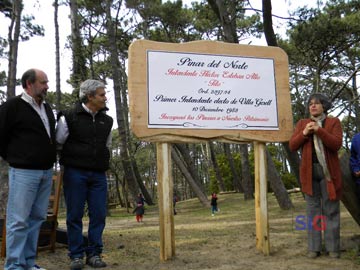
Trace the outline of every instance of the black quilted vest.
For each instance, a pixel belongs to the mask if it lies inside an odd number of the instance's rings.
[[[98,112],[94,117],[84,109],[79,102],[74,108],[64,113],[65,118],[69,129],[69,135],[64,145],[61,153],[60,164],[86,170],[101,171],[106,171],[109,167],[110,152],[106,145],[108,136],[111,131],[113,120],[110,116],[106,115],[104,111]]]

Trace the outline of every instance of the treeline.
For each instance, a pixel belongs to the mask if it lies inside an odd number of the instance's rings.
[[[117,128],[113,133],[111,168],[109,172],[109,203],[127,207],[132,204],[138,193],[142,193],[149,204],[155,203],[157,198],[156,159],[156,144],[138,140],[131,132],[128,104],[126,67],[128,58],[128,47],[134,39],[142,39],[175,43],[199,40],[212,40],[246,44],[264,35],[268,46],[278,46],[287,52],[289,58],[290,88],[294,122],[307,115],[306,100],[311,93],[318,92],[324,93],[330,97],[334,105],[331,114],[342,119],[344,135],[343,151],[348,151],[350,140],[360,127],[357,75],[359,67],[360,11],[360,1],[329,0],[315,8],[299,8],[291,12],[287,18],[277,18],[272,13],[271,1],[263,1],[263,10],[253,10],[250,1],[228,0],[224,1],[202,0],[185,7],[181,1],[141,0],[105,0],[101,2],[92,0],[81,1],[75,0],[60,1],[54,0],[53,5],[56,49],[53,53],[57,60],[56,92],[49,95],[49,101],[56,111],[66,108],[76,100],[80,82],[89,78],[102,80],[113,86],[115,100]],[[249,199],[254,199],[254,157],[252,144],[233,144],[210,141],[202,144],[173,144],[171,153],[173,162],[174,193],[181,199],[197,197],[204,205],[208,205],[207,197],[211,192],[234,191]],[[6,92],[0,92],[1,101],[15,95],[15,86],[19,84],[16,71],[18,43],[37,35],[44,35],[43,27],[32,23],[32,18],[23,16],[23,0],[2,1],[0,11],[9,21],[8,35],[0,38],[0,56],[8,58],[8,70],[0,72],[0,84],[6,87]],[[282,209],[289,209],[292,205],[286,190],[298,186],[299,153],[290,152],[287,143],[267,143],[267,164],[270,188],[275,194]],[[71,32],[68,38],[68,47],[72,53],[72,73],[68,80],[74,88],[73,93],[62,93],[60,82],[60,60],[59,36],[68,33],[58,33],[62,18],[57,17],[59,6],[65,6],[70,10]],[[0,192],[0,210],[3,214],[7,189],[6,165],[1,164],[0,171]],[[280,19],[287,23],[286,37],[278,35],[273,25],[275,18]]]

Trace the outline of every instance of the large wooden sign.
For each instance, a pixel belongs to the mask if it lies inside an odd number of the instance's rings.
[[[144,40],[139,40],[131,44],[129,51],[129,95],[131,122],[131,127],[134,134],[142,140],[157,142],[194,142],[208,140],[215,140],[229,142],[282,142],[288,140],[293,130],[293,123],[289,90],[288,61],[286,53],[278,47],[251,46],[211,41],[200,41],[181,44],[155,42]]]

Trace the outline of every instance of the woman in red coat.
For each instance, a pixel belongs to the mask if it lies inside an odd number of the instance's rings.
[[[312,225],[308,230],[308,257],[313,258],[320,256],[322,247],[322,231],[324,231],[324,240],[326,252],[333,258],[339,258],[340,254],[340,200],[342,189],[341,170],[338,155],[338,151],[342,145],[342,131],[341,124],[338,118],[328,117],[326,112],[331,108],[331,103],[325,95],[317,93],[311,95],[307,104],[309,109],[310,118],[306,119],[301,119],[296,125],[295,130],[289,142],[289,146],[292,151],[301,150],[300,180],[302,190],[305,194],[306,204],[307,218],[311,220]]]

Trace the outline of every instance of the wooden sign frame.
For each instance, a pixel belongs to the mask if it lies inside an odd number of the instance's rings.
[[[155,42],[146,40],[138,40],[131,44],[129,50],[129,69],[128,79],[130,116],[131,130],[142,141],[157,142],[157,168],[160,226],[160,260],[165,261],[175,256],[175,246],[173,204],[173,181],[171,171],[171,143],[193,143],[213,140],[231,143],[243,143],[254,142],[255,164],[255,195],[256,229],[256,248],[266,255],[270,255],[269,226],[267,208],[267,193],[266,142],[284,142],[288,141],[293,131],[293,121],[289,88],[288,61],[286,53],[278,47],[270,47],[243,45],[211,41],[199,41],[180,44]],[[215,88],[225,82],[216,79],[214,83],[204,78],[205,84],[210,88],[200,87],[194,88],[195,92],[207,94],[204,98],[198,95],[192,100],[187,96],[178,96],[166,97],[154,95],[152,90],[162,85],[162,80],[167,81],[166,90],[169,94],[175,83],[186,83],[187,78],[196,77],[195,83],[201,83],[199,78],[202,71],[195,68],[180,70],[171,68],[171,59],[179,57],[180,64],[190,54],[202,59],[191,64],[217,69],[222,63],[224,68],[231,67],[228,63],[235,63],[234,68],[241,70],[230,74],[238,79],[238,84],[226,90],[225,94],[234,93],[238,86],[245,88],[249,84],[243,83],[247,78],[260,81],[265,77],[260,92],[255,86],[251,91],[256,91],[267,96],[267,89],[273,89],[273,97],[266,99],[253,97],[240,99],[235,95],[231,99],[226,96],[218,100],[212,97],[223,90]],[[241,122],[237,127],[225,124],[228,118],[223,115],[204,118],[205,125],[201,125],[202,118],[196,123],[190,121],[190,125],[179,124],[171,125],[167,122],[162,120],[162,115],[154,117],[153,112],[158,113],[157,103],[170,111],[177,113],[170,121],[176,121],[193,117],[191,113],[181,115],[183,109],[175,106],[175,102],[182,102],[182,98],[189,102],[224,103],[233,101],[234,107],[216,107],[217,112],[236,112],[229,118]],[[266,122],[266,117],[254,118],[259,119],[260,124],[256,126],[245,123],[248,119],[243,117],[243,112],[255,104],[263,105],[268,116],[270,124]],[[212,71],[206,70],[205,74],[217,76],[228,75],[227,71]],[[166,73],[182,77],[183,81],[176,79],[174,81],[168,80]],[[253,73],[241,73],[248,68],[248,62],[252,64]],[[196,105],[193,107],[186,105],[190,111],[197,111],[200,107]],[[163,99],[170,103],[165,106],[161,103]],[[262,111],[251,108],[255,114]],[[206,64],[207,57],[211,58]],[[209,124],[210,119],[215,121]],[[158,64],[156,56],[160,60]],[[238,63],[238,59],[244,60]],[[237,59],[232,61],[228,58]],[[224,81],[229,82],[226,77]],[[262,65],[266,66],[265,70]]]
[[[235,44],[211,41],[198,41],[180,44],[174,43],[166,43],[143,40],[137,40],[130,45],[129,50],[129,79],[128,83],[129,91],[129,105],[131,117],[131,128],[135,135],[142,140],[152,142],[197,142],[211,140],[215,140],[225,142],[250,142],[254,141],[265,142],[284,142],[289,140],[293,130],[293,121],[289,89],[288,58],[286,54],[281,48],[275,47],[255,46]],[[149,128],[149,97],[149,67],[148,52],[168,52],[181,54],[186,53],[203,56],[204,55],[218,59],[222,57],[243,57],[249,61],[254,60],[272,60],[274,64],[274,75],[276,91],[276,100],[271,100],[273,104],[277,103],[277,130],[245,129],[225,129],[175,128]],[[232,115],[243,117],[244,112],[239,112]],[[245,80],[238,80],[239,87],[243,86]],[[196,72],[195,69],[188,68],[186,72]],[[248,72],[240,69],[236,71],[240,74]],[[248,106],[242,106],[239,110],[247,110]],[[167,71],[167,67],[156,66],[155,62],[155,68],[163,68]],[[208,61],[207,66],[215,63]],[[209,95],[215,101],[215,97],[207,94],[206,99]],[[210,89],[216,91],[216,85]],[[187,80],[186,76],[180,79]],[[262,77],[266,75],[259,72]],[[261,68],[260,65],[256,68]]]

